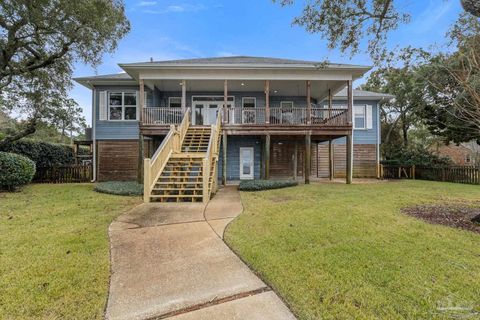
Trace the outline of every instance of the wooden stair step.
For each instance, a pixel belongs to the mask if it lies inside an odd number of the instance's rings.
[[[154,191],[203,191],[203,188],[155,188],[151,190]]]
[[[182,198],[200,198],[204,196],[202,195],[151,195],[151,198],[173,198],[177,197]]]

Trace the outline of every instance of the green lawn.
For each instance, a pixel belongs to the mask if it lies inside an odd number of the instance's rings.
[[[108,293],[109,261],[108,226],[113,219],[129,208],[140,202],[140,197],[120,197],[93,192],[93,186],[85,184],[32,185],[17,193],[0,193],[0,319],[101,319]]]
[[[242,194],[245,212],[227,228],[226,241],[286,301],[299,319],[444,319],[451,318],[480,319],[480,234],[437,225],[432,225],[400,213],[399,209],[406,206],[422,203],[463,201],[480,207],[480,187],[476,186],[420,181],[403,181],[365,185],[315,184],[284,189]]]

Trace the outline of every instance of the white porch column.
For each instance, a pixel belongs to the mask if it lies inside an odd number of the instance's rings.
[[[186,80],[182,80],[181,87],[182,85],[182,90],[181,105],[182,113],[185,113],[186,111]]]
[[[311,124],[311,82],[312,81],[308,80],[306,82],[306,86],[307,104],[307,124]]]
[[[224,97],[223,114],[222,112],[223,116],[222,123],[229,123],[228,114],[228,107],[227,109],[228,101],[228,80],[224,80]]]
[[[266,100],[265,107],[265,123],[268,124],[270,123],[270,92],[270,80],[266,80],[265,83],[265,102]]]

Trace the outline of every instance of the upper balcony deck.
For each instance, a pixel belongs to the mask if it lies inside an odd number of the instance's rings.
[[[220,111],[224,113],[222,127],[230,134],[244,134],[247,132],[251,134],[280,133],[286,132],[291,133],[309,131],[326,132],[342,134],[351,130],[352,126],[349,120],[349,110],[344,108],[323,108],[317,107],[307,108],[295,107],[287,108],[275,107],[271,108],[257,107],[231,107],[223,111],[223,108],[213,108],[207,111],[211,114],[215,114]],[[183,118],[184,112],[181,108],[149,107],[143,109],[142,118],[141,129],[143,133],[149,135],[162,134],[167,131],[171,124],[179,124]],[[196,109],[192,115],[192,125],[210,125],[209,114],[204,113],[202,109]]]
[[[307,133],[337,136],[347,135],[351,133],[352,127],[352,85],[351,81],[271,80],[260,81],[256,80],[196,80],[175,82],[151,80],[148,85],[149,95],[140,94],[140,104],[142,108],[140,125],[141,133],[145,135],[162,135],[166,133],[170,125],[180,123],[186,110],[191,108],[191,125],[210,125],[214,123],[218,112],[222,112],[222,130],[228,134],[237,135],[253,134],[257,135],[270,134],[276,134],[299,135]],[[334,106],[332,101],[334,93],[347,85],[350,99],[341,106]],[[140,79],[140,92],[144,92],[144,81]]]

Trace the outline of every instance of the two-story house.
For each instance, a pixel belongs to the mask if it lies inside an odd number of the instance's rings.
[[[211,58],[120,64],[125,73],[76,78],[76,81],[92,90],[92,99],[94,154],[94,175],[96,180],[132,180],[141,177],[145,186],[145,201],[208,201],[219,181],[224,183],[246,179],[303,179],[306,183],[315,178],[345,177],[347,183],[351,183],[353,177],[376,177],[378,173],[380,130],[378,103],[383,99],[390,99],[389,95],[353,90],[352,82],[365,74],[371,67],[271,58],[241,57]]]

